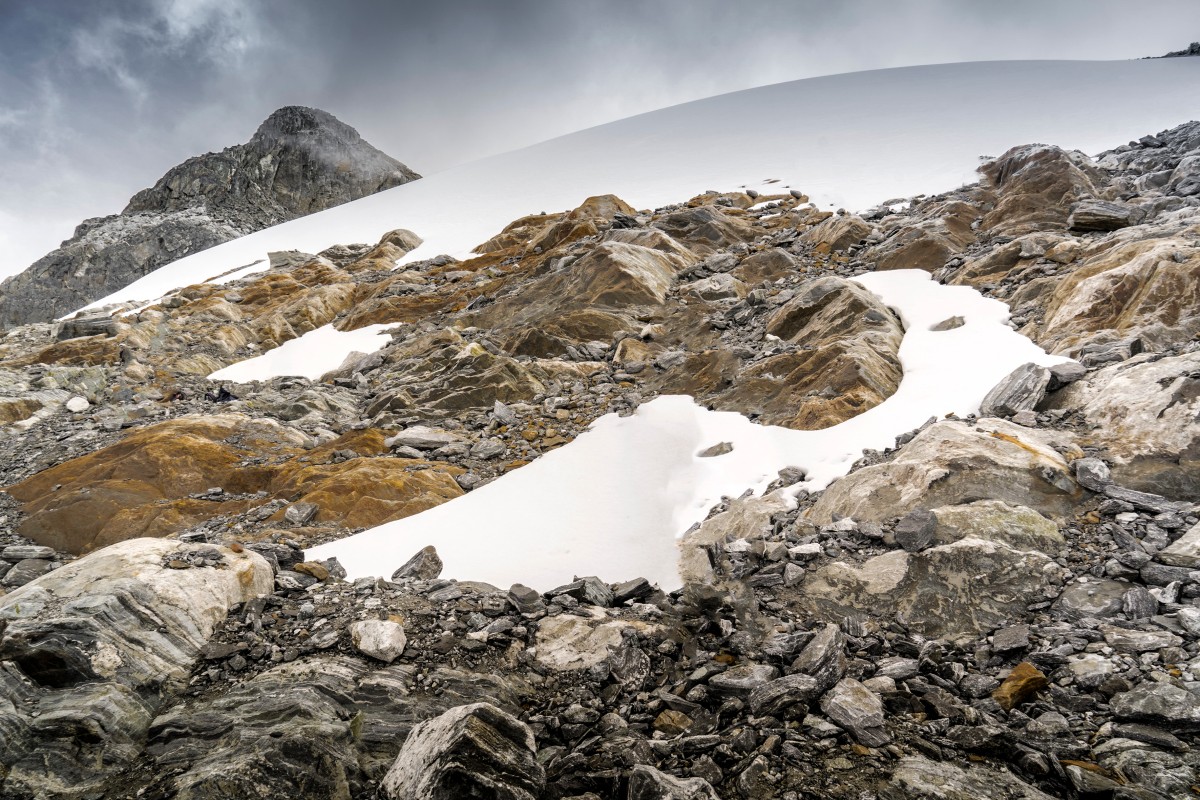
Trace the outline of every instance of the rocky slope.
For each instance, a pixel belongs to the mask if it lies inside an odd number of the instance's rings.
[[[983,166],[980,183],[855,214],[819,212],[801,195],[710,194],[651,211],[599,196],[570,211],[519,218],[461,263],[445,256],[395,267],[421,232],[395,231],[376,244],[345,244],[319,254],[273,253],[271,270],[236,281],[190,285],[148,308],[17,328],[0,343],[0,436],[15,457],[4,461],[0,602],[0,797],[369,798],[674,798],[1181,798],[1196,792],[1200,722],[1200,422],[1200,123],[1190,123],[1092,158],[1047,145],[1021,145]],[[595,419],[673,392],[789,428],[820,429],[863,413],[897,391],[902,322],[849,277],[869,270],[917,267],[1007,302],[1022,333],[1079,363],[1019,369],[988,395],[977,417],[934,417],[817,494],[729,497],[680,542],[684,588],[667,593],[634,575],[589,577],[544,592],[444,575],[438,554],[413,541],[413,560],[391,576],[347,582],[337,562],[305,560],[305,548],[457,498],[571,440]],[[329,324],[341,331],[386,324],[391,342],[322,376],[239,384],[204,376]],[[774,487],[788,487],[804,477],[784,469]]]
[[[154,186],[138,192],[120,214],[84,220],[71,238],[23,272],[0,283],[0,326],[7,327],[52,319],[98,299],[169,262],[251,232],[414,180],[420,176],[364,141],[354,129],[321,110],[291,106],[278,109],[263,122],[249,142],[189,159],[168,171]]]

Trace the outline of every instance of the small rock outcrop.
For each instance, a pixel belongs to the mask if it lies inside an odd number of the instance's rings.
[[[48,320],[101,298],[165,264],[257,230],[378,192],[420,178],[414,171],[368,144],[354,129],[319,109],[289,106],[271,113],[248,142],[190,159],[168,171],[154,186],[136,193],[121,214],[84,220],[70,239],[19,274],[0,283],[0,328]]]
[[[544,770],[536,760],[534,738],[526,725],[495,706],[485,703],[477,703],[452,709],[413,728],[382,783],[383,796],[395,800],[452,800],[465,797],[489,797],[498,800],[536,800],[545,782]]]

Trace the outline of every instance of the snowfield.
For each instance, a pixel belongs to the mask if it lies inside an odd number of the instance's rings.
[[[968,287],[939,285],[923,270],[905,270],[865,275],[854,279],[899,313],[906,331],[899,353],[905,375],[897,392],[879,406],[836,426],[815,432],[754,424],[738,413],[708,411],[684,396],[664,396],[643,405],[631,416],[605,415],[572,442],[460,498],[420,513],[308,551],[309,559],[339,558],[351,577],[388,576],[424,545],[434,544],[445,565],[444,574],[462,580],[482,580],[503,588],[520,581],[544,592],[584,574],[614,581],[641,575],[668,591],[680,587],[678,538],[725,496],[738,497],[748,488],[760,494],[785,466],[801,467],[808,479],[795,487],[817,491],[847,472],[865,448],[892,447],[896,436],[920,426],[932,415],[975,413],[987,392],[1013,369],[1029,361],[1048,366],[1070,360],[1052,356],[1007,326],[1008,307]],[[732,452],[714,458],[696,454],[722,441],[734,444]],[[956,315],[966,320],[962,327],[934,332],[932,326]]]
[[[1200,100],[1200,59],[1176,59],[1098,62],[1056,61],[979,62],[860,72],[802,80],[732,93],[635,116],[450,169],[382,193],[257,232],[169,264],[87,307],[158,298],[180,287],[212,279],[244,266],[249,272],[272,251],[294,249],[314,253],[338,243],[375,243],[386,231],[408,227],[426,241],[407,258],[422,259],[445,253],[461,258],[521,215],[573,209],[589,196],[612,193],[640,209],[676,203],[707,190],[799,188],[821,207],[865,208],[893,199],[948,190],[973,181],[981,156],[995,156],[1018,143],[1045,142],[1092,153],[1191,119]]]

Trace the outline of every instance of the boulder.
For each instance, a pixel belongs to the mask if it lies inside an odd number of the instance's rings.
[[[1103,446],[1111,467],[1111,479],[1124,486],[1180,499],[1190,499],[1200,494],[1200,376],[1200,352],[1161,358],[1139,357],[1098,370],[1059,392],[1052,404],[1055,408],[1079,410],[1095,428],[1083,434],[1082,442]]]
[[[191,670],[215,629],[233,607],[272,592],[271,566],[257,553],[154,539],[136,539],[116,544],[68,564],[0,598],[0,631],[0,659],[25,682],[0,684],[0,730],[14,731],[0,754],[0,762],[8,771],[3,793],[86,791],[137,756],[154,713],[186,686]],[[76,743],[69,749],[60,749],[64,737]],[[50,749],[61,754],[48,762],[44,754]],[[172,569],[168,563],[197,565]],[[50,725],[49,710],[60,721]]]
[[[647,765],[636,765],[630,773],[626,800],[722,800],[710,784],[702,778],[692,778],[684,779],[676,778]]]
[[[351,624],[349,628],[351,642],[355,649],[369,657],[389,664],[404,652],[407,642],[404,628],[396,622],[380,620],[363,620]]]
[[[486,797],[498,800],[537,800],[545,784],[544,768],[537,761],[534,737],[526,724],[488,702],[455,707],[435,718],[422,723],[412,729],[381,784],[381,794],[393,800],[457,800],[464,797]]]
[[[1068,228],[1073,231],[1088,232],[1094,231],[1107,232],[1121,229],[1140,222],[1144,213],[1134,206],[1118,202],[1098,200],[1085,200],[1073,205],[1067,221]]]
[[[1169,683],[1159,683],[1147,681],[1129,691],[1115,695],[1111,700],[1112,712],[1118,720],[1140,721],[1173,729],[1188,730],[1200,729],[1200,699],[1192,692]]]
[[[872,231],[872,226],[860,217],[853,214],[837,214],[826,219],[801,234],[801,240],[812,245],[819,252],[843,251],[862,243]]]
[[[1050,558],[1040,552],[1015,549],[1001,542],[975,538],[965,538],[914,553],[897,550],[869,558],[861,566],[839,560],[816,569],[805,581],[800,603],[822,617],[836,619],[843,615],[876,617],[883,621],[901,613],[911,629],[930,637],[959,638],[980,636],[1024,611],[1032,597],[1043,596],[1054,587],[1056,570]]]
[[[756,414],[761,422],[806,430],[827,428],[874,407],[894,393],[903,374],[897,353],[904,333],[895,315],[874,296],[855,283],[834,277],[824,277],[804,283],[794,297],[767,317],[767,332],[797,346],[781,354],[770,356],[733,373],[729,381],[719,381],[709,392],[699,391],[700,398],[717,408]],[[676,390],[668,384],[663,390]]]
[[[967,538],[972,538],[1001,543],[1016,550],[1031,550],[1054,555],[1065,546],[1066,541],[1055,523],[1032,509],[995,500],[982,500],[972,503],[939,507],[932,512],[936,520],[933,540],[938,544],[947,544]]]
[[[890,742],[891,738],[884,726],[885,719],[883,704],[879,697],[857,680],[848,677],[841,680],[821,698],[820,707],[827,717],[836,724],[850,732],[859,743],[869,747],[880,747]]]
[[[1135,339],[1148,349],[1158,352],[1191,342],[1200,331],[1200,257],[1187,238],[1164,230],[1155,235],[1141,226],[1130,230],[1128,239],[1119,239],[1086,254],[1069,274],[1049,286],[1048,294],[1035,302],[1044,307],[1043,320],[1026,332],[1047,351],[1080,357],[1088,345]]]
[[[964,768],[947,761],[934,761],[922,756],[911,756],[903,759],[893,773],[889,785],[879,793],[881,800],[978,800],[982,798],[1003,797],[1009,800],[1053,800],[1051,796],[1021,781],[1005,769],[982,765],[970,765]]]
[[[1200,522],[1193,526],[1181,537],[1154,556],[1157,560],[1172,566],[1200,569]]]
[[[980,404],[980,414],[984,416],[1011,416],[1019,412],[1034,409],[1043,398],[1051,379],[1051,373],[1047,368],[1031,363],[1027,363],[1017,368],[989,391]]]
[[[1068,463],[1055,447],[1074,448],[1069,439],[1060,434],[1024,428],[997,419],[984,419],[973,425],[957,421],[945,421],[929,426],[901,448],[894,460],[858,470],[834,482],[807,513],[808,519],[821,525],[832,521],[835,513],[858,520],[880,522],[920,506],[930,508],[989,498],[1024,506],[1053,517],[1068,514],[1083,493],[1070,474]]]
[[[1093,197],[1106,182],[1102,172],[1094,166],[1088,156],[1078,151],[1065,151],[1057,147],[1035,144],[1015,147],[979,168],[986,182],[995,193],[997,198],[991,210],[983,216],[980,228],[1000,234],[1016,236],[1036,231],[1065,229],[1070,205],[1077,200]]]

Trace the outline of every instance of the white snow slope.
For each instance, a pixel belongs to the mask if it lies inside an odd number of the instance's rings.
[[[572,209],[591,195],[612,193],[641,209],[679,202],[708,189],[797,187],[821,206],[861,209],[893,198],[948,190],[974,180],[980,155],[996,156],[1011,146],[1037,141],[1093,153],[1194,118],[1200,105],[1200,58],[1105,62],[1047,61],[977,62],[852,73],[791,82],[732,93],[632,117],[447,170],[376,195],[260,231],[172,263],[89,306],[155,299],[179,287],[201,282],[264,258],[268,251],[295,249],[314,253],[337,243],[375,243],[385,232],[403,226],[426,240],[408,259],[424,259],[444,252],[460,258],[522,214]]]
[[[1049,366],[1069,359],[1049,355],[1007,326],[1008,307],[967,287],[938,285],[923,271],[905,270],[864,275],[854,279],[899,312],[906,331],[899,353],[905,375],[897,392],[877,407],[836,426],[816,432],[754,424],[738,413],[707,411],[684,396],[661,397],[641,406],[632,417],[604,416],[571,443],[467,495],[420,513],[308,551],[309,559],[339,558],[351,577],[388,576],[420,548],[433,543],[444,563],[447,577],[485,581],[505,589],[517,581],[545,591],[585,574],[612,581],[642,576],[669,590],[680,586],[678,538],[725,496],[739,496],[748,488],[761,493],[783,467],[802,467],[808,479],[799,487],[817,491],[847,472],[865,448],[880,449],[893,445],[895,436],[922,425],[931,415],[975,413],[986,393],[1014,368],[1030,361]],[[734,444],[732,453],[703,459],[696,454],[722,441]],[[948,331],[931,331],[931,327],[957,314],[966,324]]]

